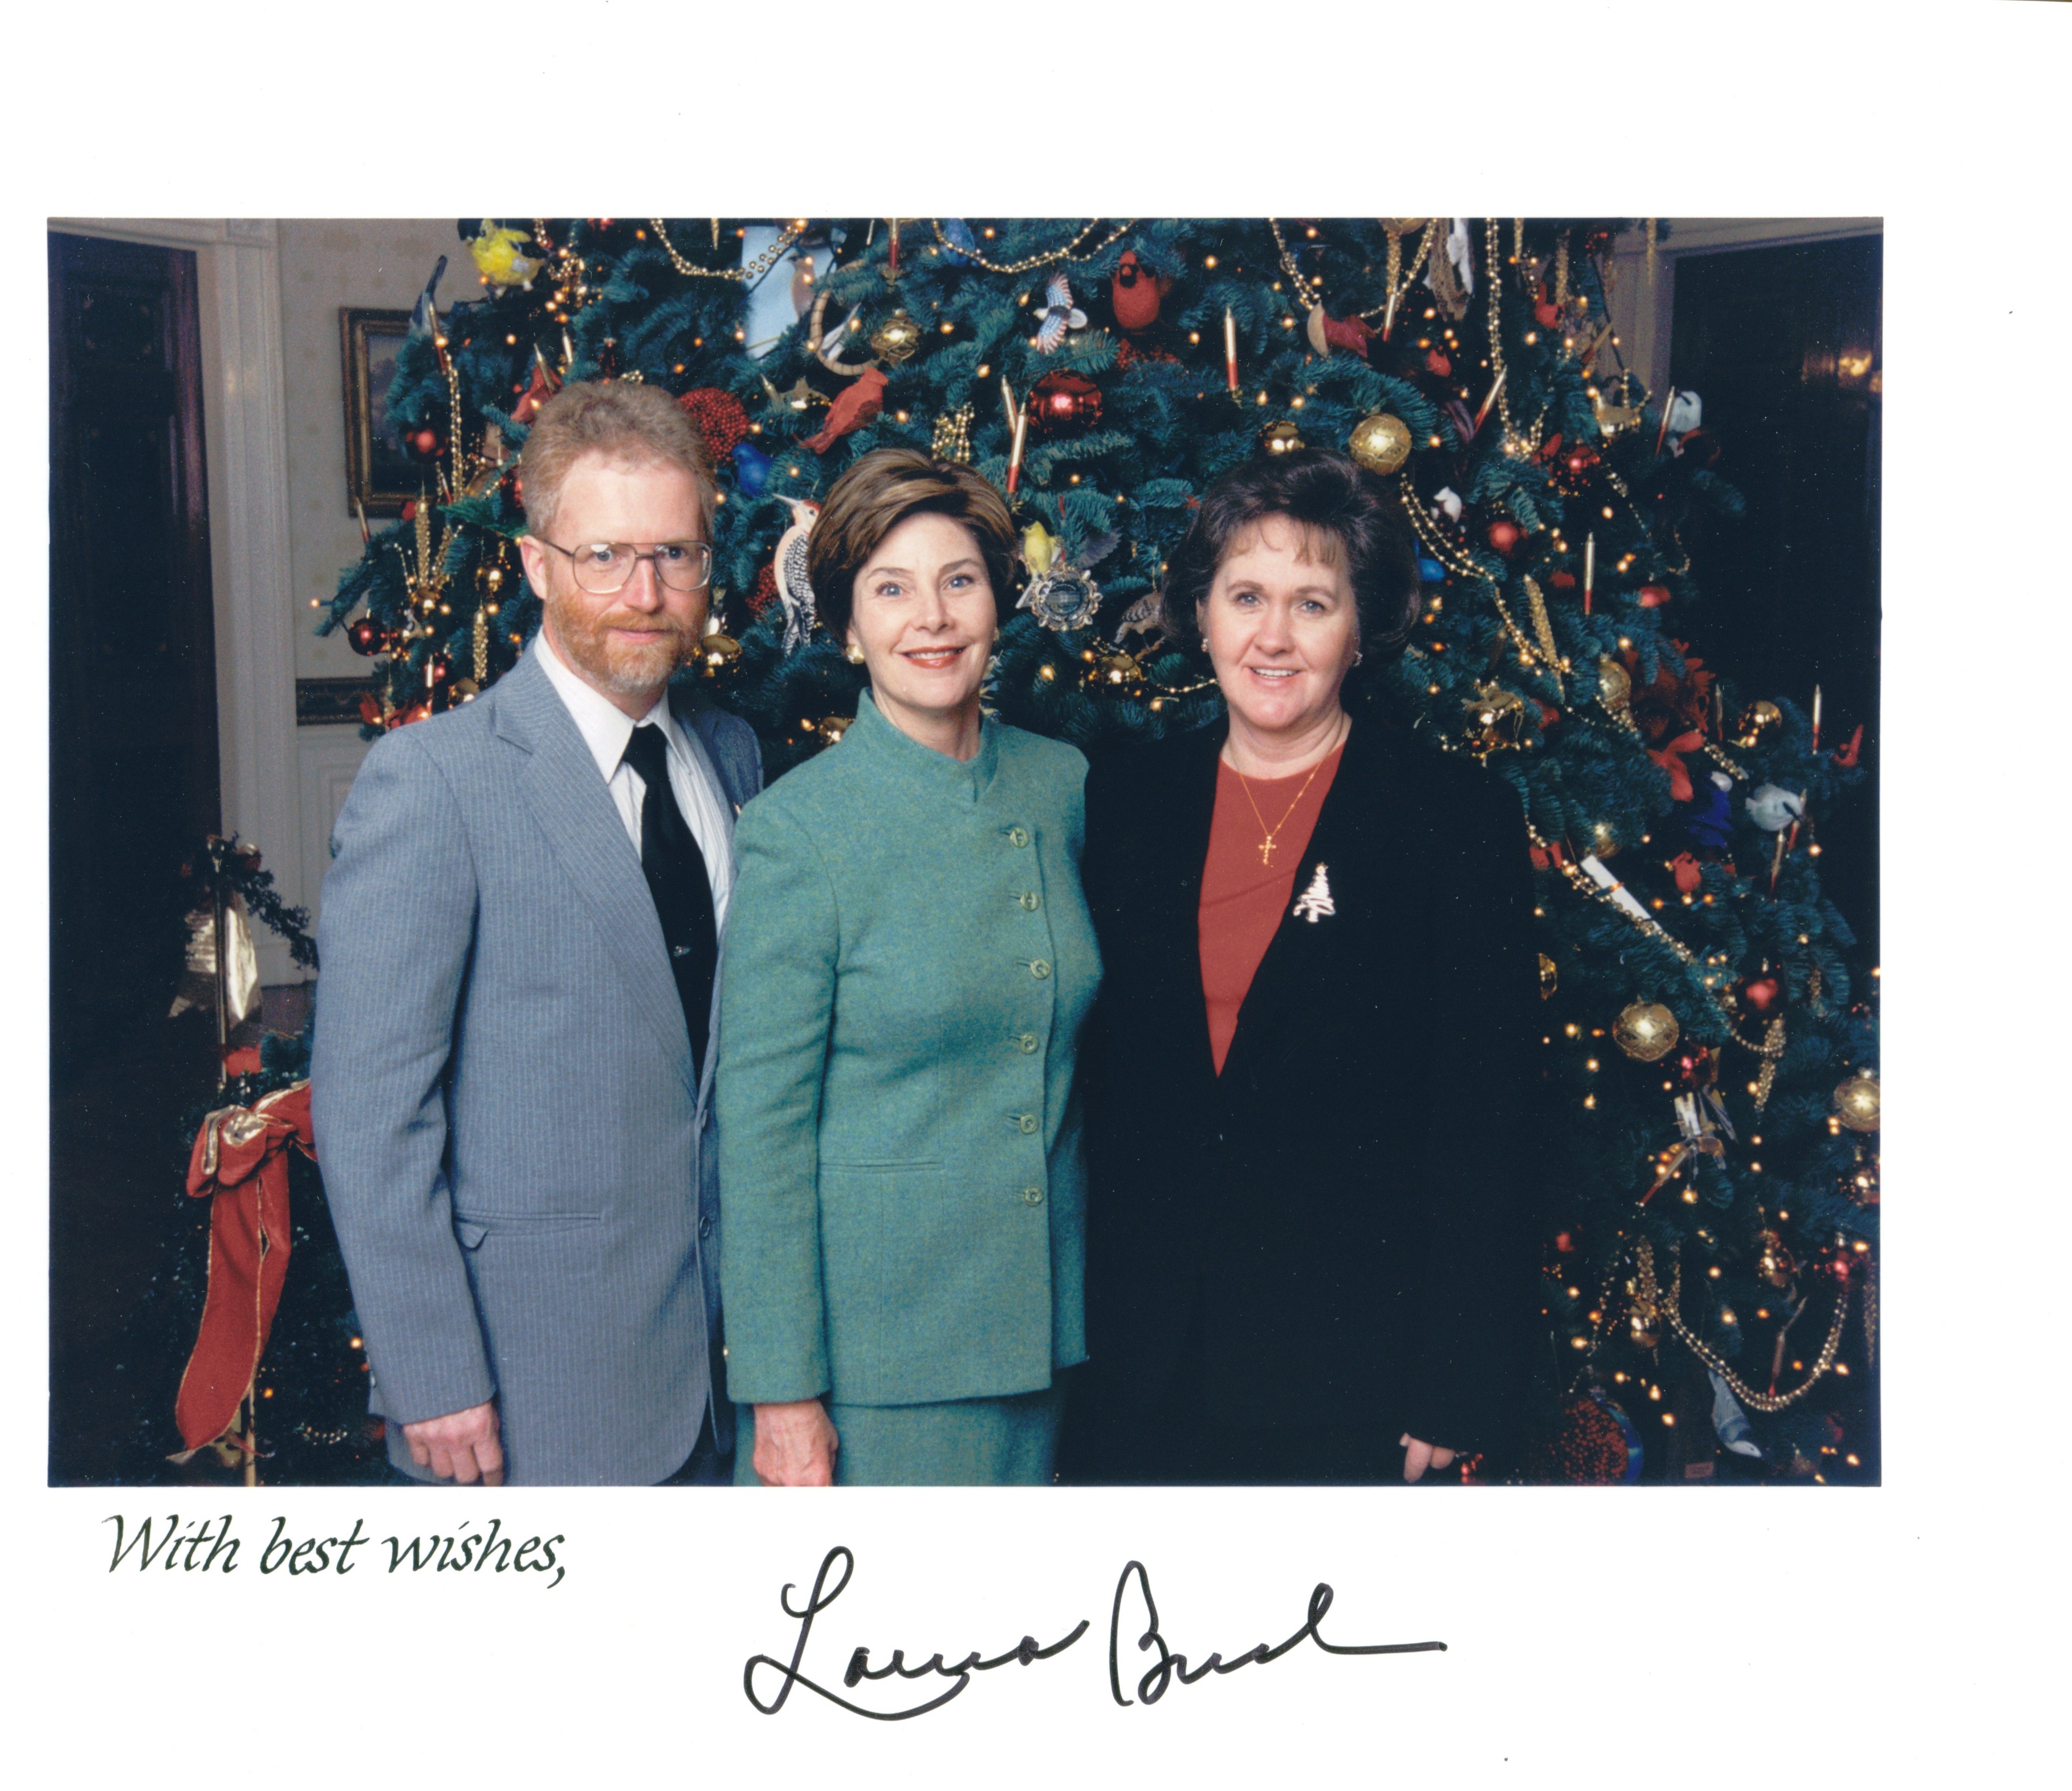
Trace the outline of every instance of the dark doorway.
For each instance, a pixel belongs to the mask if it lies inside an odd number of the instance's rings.
[[[52,1144],[51,1467],[53,1481],[109,1478],[121,1439],[109,1396],[121,1375],[120,1328],[150,1282],[181,1198],[180,1115],[215,1088],[212,1021],[206,1016],[166,1017],[181,963],[182,859],[220,824],[219,766],[195,260],[189,252],[51,233],[48,256],[51,404],[50,861]]]
[[[1805,708],[1822,688],[1822,746],[1843,746],[1861,723],[1867,782],[1832,813],[1816,815],[1823,885],[1875,963],[1878,935],[1877,788],[1880,665],[1879,528],[1881,384],[1881,236],[1684,257],[1677,261],[1670,380],[1701,395],[1704,426],[1723,446],[1718,470],[1748,501],[1745,517],[1695,528],[1692,544],[1705,603],[1692,628],[1694,647],[1737,684],[1743,699],[1786,697]]]

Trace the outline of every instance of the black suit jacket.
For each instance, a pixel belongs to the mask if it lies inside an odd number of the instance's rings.
[[[1087,783],[1083,878],[1106,967],[1086,1054],[1089,1151],[1088,1376],[1067,1456],[1084,1477],[1100,1479],[1108,1442],[1189,1387],[1192,1423],[1289,1436],[1334,1426],[1363,1461],[1365,1442],[1409,1433],[1437,1444],[1501,1450],[1511,1442],[1528,1371],[1536,1251],[1527,1188],[1536,963],[1528,856],[1517,798],[1498,778],[1359,719],[1293,880],[1295,894],[1250,988],[1221,1077],[1213,1069],[1199,966],[1198,913],[1223,728],[1120,752],[1093,766]],[[1335,912],[1312,919],[1296,912],[1322,865]]]

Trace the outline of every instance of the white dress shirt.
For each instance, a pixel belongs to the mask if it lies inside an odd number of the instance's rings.
[[[637,723],[569,668],[555,652],[543,627],[528,650],[539,654],[543,669],[577,725],[606,785],[637,855],[639,850],[644,782],[623,758],[635,725],[653,724],[664,733],[672,794],[704,856],[713,898],[716,930],[723,930],[733,882],[730,836],[717,780],[700,745],[684,733],[672,716],[666,693]]]

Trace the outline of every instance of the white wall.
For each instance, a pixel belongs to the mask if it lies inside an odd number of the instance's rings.
[[[298,611],[294,635],[297,676],[364,677],[370,668],[337,634],[319,639],[311,626],[335,591],[340,572],[360,557],[360,536],[347,499],[339,313],[342,307],[409,309],[442,253],[450,262],[438,290],[439,306],[482,296],[476,272],[451,219],[421,220],[282,220],[278,223],[287,430],[286,471],[294,601]]]
[[[478,276],[452,220],[280,220],[278,231],[286,437],[286,500],[290,546],[290,577],[284,598],[293,614],[294,677],[365,678],[371,663],[352,651],[341,631],[320,638],[314,631],[343,569],[361,557],[361,537],[347,494],[343,387],[339,314],[342,307],[406,310],[413,305],[442,253],[449,259],[438,294],[441,306],[480,295]],[[298,898],[317,913],[332,826],[367,749],[356,723],[294,728],[292,756],[297,784]]]

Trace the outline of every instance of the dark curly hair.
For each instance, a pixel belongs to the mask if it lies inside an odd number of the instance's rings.
[[[1328,537],[1343,554],[1356,603],[1360,650],[1369,668],[1400,656],[1420,610],[1417,556],[1410,531],[1373,478],[1344,454],[1322,450],[1301,450],[1246,463],[1223,476],[1205,495],[1189,532],[1169,561],[1161,598],[1164,626],[1175,641],[1199,646],[1198,609],[1209,594],[1217,569],[1233,547],[1266,517],[1284,516],[1302,529]]]

